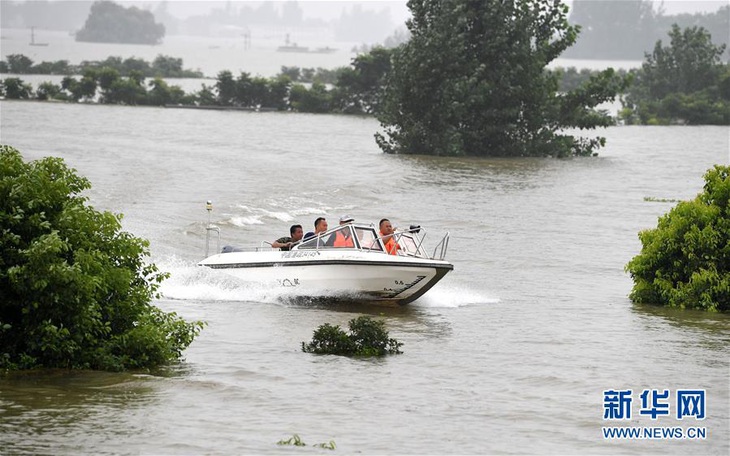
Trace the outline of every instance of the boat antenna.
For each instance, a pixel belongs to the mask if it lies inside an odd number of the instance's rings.
[[[216,251],[220,253],[220,228],[214,225],[212,225],[211,218],[213,207],[212,201],[208,200],[206,202],[206,209],[208,213],[208,222],[206,228],[206,249],[205,256],[208,257],[209,255],[209,251],[210,235],[211,231],[215,231],[217,234],[217,246]]]

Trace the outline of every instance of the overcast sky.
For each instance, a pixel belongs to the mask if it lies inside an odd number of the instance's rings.
[[[344,9],[350,10],[355,4],[360,4],[363,8],[379,11],[386,8],[390,10],[393,23],[403,23],[409,15],[405,0],[362,0],[358,1],[344,0],[298,0],[306,18],[318,17],[328,20],[338,18]],[[179,18],[183,18],[199,14],[205,14],[213,8],[220,8],[225,7],[227,1],[179,0],[168,0],[168,11]],[[714,12],[722,6],[727,5],[730,0],[664,0],[664,9],[667,14],[673,14],[689,12]],[[159,1],[153,0],[145,1],[141,0],[117,0],[118,3],[128,3],[153,9]],[[262,0],[231,0],[233,4],[245,2],[254,5],[260,4]],[[661,0],[653,0],[657,6],[662,3]],[[566,4],[571,4],[573,0],[565,0]],[[282,0],[267,0],[282,3]]]

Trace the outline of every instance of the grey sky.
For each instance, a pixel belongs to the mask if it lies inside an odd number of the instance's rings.
[[[354,5],[359,4],[365,9],[380,11],[386,8],[390,10],[393,23],[402,23],[407,19],[409,12],[406,6],[406,0],[298,0],[306,18],[319,17],[326,20],[336,19],[345,10],[350,10]],[[730,0],[663,0],[664,9],[667,14],[674,14],[692,12],[712,12],[729,3]],[[179,0],[168,0],[168,9],[170,13],[180,18],[206,13],[212,9],[225,7],[227,1]],[[159,2],[154,0],[115,0],[119,3],[129,4],[154,9]],[[230,0],[234,5],[238,3],[249,3],[256,6],[263,1],[245,0]],[[283,0],[263,0],[282,4]],[[662,0],[653,0],[657,7],[661,4]],[[566,0],[566,4],[571,4],[573,0]]]

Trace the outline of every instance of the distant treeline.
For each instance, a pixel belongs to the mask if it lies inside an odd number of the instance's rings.
[[[138,69],[132,69],[125,73],[111,66],[88,66],[80,77],[68,75],[64,77],[60,85],[49,82],[42,83],[35,88],[16,77],[5,78],[0,85],[0,94],[9,99],[28,99],[134,105],[163,105],[236,109],[273,110],[323,113],[373,114],[377,108],[379,101],[378,97],[386,74],[390,68],[391,49],[375,48],[369,53],[356,57],[351,65],[331,71],[282,67],[282,72],[271,79],[242,72],[236,77],[229,71],[220,71],[212,87],[202,83],[200,90],[189,93],[157,76],[147,81],[144,73]]]
[[[74,75],[83,75],[89,70],[99,71],[104,68],[110,68],[116,70],[120,76],[128,76],[134,72],[141,72],[145,78],[205,78],[201,71],[197,70],[183,69],[183,59],[162,55],[158,55],[152,63],[134,57],[123,59],[117,56],[111,56],[101,61],[83,61],[79,64],[71,64],[66,60],[61,60],[36,64],[27,56],[20,54],[9,54],[6,60],[0,60],[0,73],[13,74]],[[295,66],[282,66],[279,76],[287,76],[292,82],[313,83],[319,83],[329,85],[337,85],[341,75],[347,73],[348,67],[339,67],[334,69],[314,68],[303,68]],[[559,91],[564,92],[570,91],[588,81],[592,75],[597,75],[600,71],[585,69],[578,70],[574,67],[552,69],[559,79]],[[626,70],[618,70],[619,75],[624,75]],[[377,48],[371,48],[367,53]]]
[[[60,85],[45,81],[34,88],[20,79],[11,77],[0,82],[0,95],[8,99],[28,99],[134,105],[174,106],[225,109],[270,110],[316,113],[375,114],[382,108],[383,92],[391,66],[391,56],[396,50],[378,47],[353,59],[350,66],[330,70],[283,67],[278,75],[269,79],[243,72],[236,76],[230,71],[219,72],[213,85],[201,84],[200,90],[189,93],[157,76],[148,79],[141,70],[126,68],[124,73],[113,66],[89,65],[80,77],[66,75]],[[632,83],[622,97],[623,108],[619,117],[626,124],[673,124],[677,123],[730,125],[730,66],[720,60],[726,46],[715,46],[706,30],[695,27],[682,30],[676,24],[670,33],[670,46],[663,46],[660,40],[642,68],[629,71]],[[591,85],[593,77],[600,77],[601,72],[571,67],[546,70],[553,74],[558,85],[558,92],[565,93]],[[182,67],[182,60],[160,57],[155,62],[174,60],[178,69]],[[627,72],[621,69],[618,73],[622,78]],[[111,58],[106,61],[117,62],[120,58]]]
[[[127,76],[136,71],[147,77],[180,78],[200,78],[204,77],[201,71],[197,70],[183,69],[183,59],[163,55],[159,55],[150,63],[142,59],[132,57],[124,59],[117,56],[111,56],[102,61],[83,61],[77,65],[70,64],[67,60],[63,60],[34,64],[33,60],[23,54],[9,54],[6,60],[0,61],[0,73],[21,74],[79,75],[83,74],[90,70],[99,70],[103,68],[110,68],[116,70],[121,76]]]
[[[47,68],[63,68],[81,72],[81,77],[66,75],[60,85],[45,81],[35,88],[18,78],[6,78],[0,85],[0,93],[9,99],[26,99],[95,102],[109,104],[148,105],[172,105],[277,110],[318,113],[372,114],[377,111],[380,102],[379,98],[384,79],[390,67],[390,49],[376,48],[369,53],[354,58],[352,66],[331,70],[283,66],[280,73],[273,78],[253,77],[244,71],[235,77],[231,71],[220,71],[213,85],[201,84],[200,90],[188,94],[178,86],[170,84],[161,78],[181,74],[182,60],[159,56],[151,66],[140,60],[111,57],[102,62],[84,62],[76,68],[63,61],[32,66],[24,56],[10,55],[7,62],[0,63],[10,68],[0,70],[11,73],[36,74]],[[560,91],[573,90],[599,71],[579,70],[572,68],[552,70],[559,78]],[[170,71],[169,66],[160,63],[174,61],[176,70]],[[49,74],[65,74],[67,71],[56,71]]]

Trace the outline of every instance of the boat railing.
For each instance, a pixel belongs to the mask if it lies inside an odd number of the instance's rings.
[[[450,232],[447,232],[442,239],[436,246],[433,254],[432,259],[437,259],[436,253],[440,248],[440,252],[438,258],[439,260],[443,260],[445,258],[448,247],[450,236]]]

